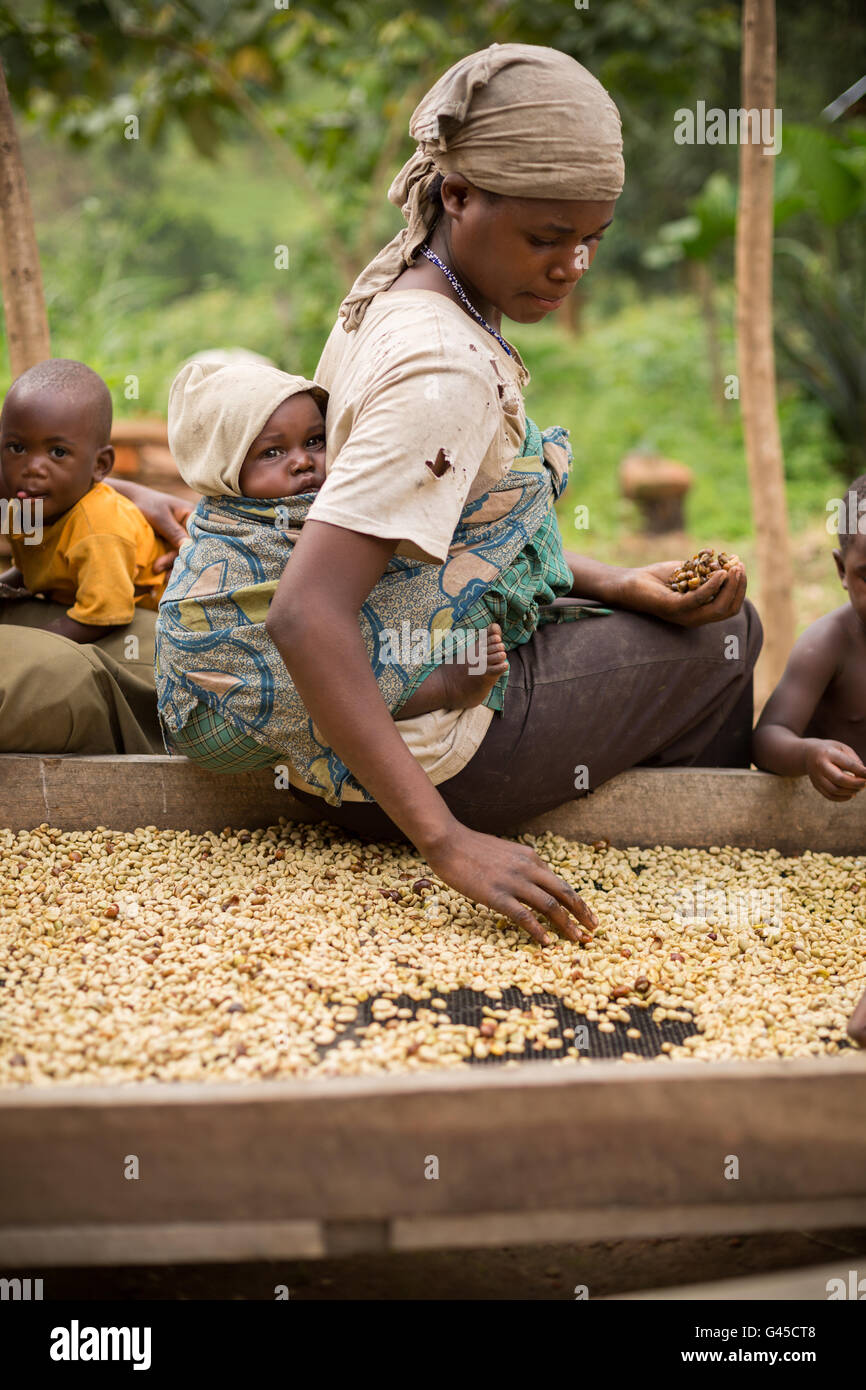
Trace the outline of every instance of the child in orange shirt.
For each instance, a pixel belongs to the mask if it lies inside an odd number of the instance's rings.
[[[39,594],[69,607],[66,615],[52,624],[52,630],[79,643],[91,642],[132,621],[136,606],[156,609],[168,575],[154,571],[154,562],[167,551],[135,505],[102,482],[113,466],[115,452],[109,442],[112,419],[111,395],[104,381],[85,364],[65,359],[48,359],[21,375],[7,393],[0,418],[0,460],[10,494],[7,515],[12,521],[10,539],[15,567],[0,577],[7,590],[23,597]],[[37,529],[14,529],[16,501],[23,517],[25,507],[35,512]]]

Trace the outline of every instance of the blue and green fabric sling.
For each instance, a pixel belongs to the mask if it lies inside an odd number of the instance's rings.
[[[269,604],[316,494],[306,494],[276,502],[242,498],[202,498],[189,522],[190,540],[183,545],[160,605],[157,625],[156,668],[159,714],[173,748],[216,770],[241,771],[285,761],[330,804],[338,805],[348,785],[370,799],[334,751],[321,740],[264,625]],[[555,597],[569,594],[573,580],[564,556],[553,504],[566,486],[572,455],[566,431],[557,426],[543,432],[528,418],[523,449],[497,487],[465,506],[443,565],[393,557],[365,602],[358,619],[378,686],[389,710],[394,713],[442,660],[454,660],[492,620],[499,622],[509,651],[527,641],[542,623],[602,614],[609,610],[572,605],[551,608]],[[506,671],[485,701],[493,710],[502,710],[509,675]]]

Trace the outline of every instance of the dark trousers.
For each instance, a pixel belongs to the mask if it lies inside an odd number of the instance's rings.
[[[471,828],[491,833],[508,833],[523,821],[595,789],[620,772],[639,765],[749,767],[753,716],[752,677],[763,639],[757,611],[747,600],[737,617],[689,630],[638,614],[622,612],[539,628],[530,642],[509,653],[510,672],[503,714],[496,714],[481,745],[464,769],[437,788],[455,816]],[[352,802],[330,808],[318,797],[296,792],[303,801],[319,806],[330,821],[365,838],[404,838],[393,822],[375,804]]]
[[[88,755],[165,753],[157,715],[154,668],[155,612],[138,608],[131,623],[94,643],[79,644],[45,629],[67,611],[63,605],[32,599],[0,603],[0,753],[50,753]]]

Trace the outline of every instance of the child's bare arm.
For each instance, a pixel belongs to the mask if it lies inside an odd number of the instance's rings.
[[[791,777],[808,775],[816,788],[829,799],[847,800],[866,784],[866,769],[855,752],[840,741],[802,737],[838,666],[839,640],[833,614],[811,626],[796,643],[782,678],[766,705],[753,735],[752,754],[755,764],[764,770]]]
[[[802,736],[837,668],[837,649],[831,624],[821,621],[808,629],[794,646],[782,677],[763,710],[753,737],[753,758],[759,767],[785,776],[800,776],[806,773],[806,741]]]
[[[118,625],[107,626],[103,625],[83,624],[65,615],[51,624],[50,630],[78,643],[88,643],[93,642],[117,630]]]

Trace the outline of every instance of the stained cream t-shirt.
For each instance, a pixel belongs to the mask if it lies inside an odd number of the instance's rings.
[[[348,334],[339,319],[332,330],[315,373],[315,381],[328,390],[326,480],[310,508],[309,518],[399,542],[396,554],[443,564],[464,506],[489,490],[504,477],[524,443],[525,417],[522,390],[531,378],[515,347],[510,356],[492,336],[454,301],[431,290],[409,289],[378,293],[369,304],[361,325]],[[492,718],[492,711],[484,705],[467,710],[441,710],[396,723],[402,736],[435,785],[458,773],[478,750]],[[346,789],[346,800],[362,798]]]

